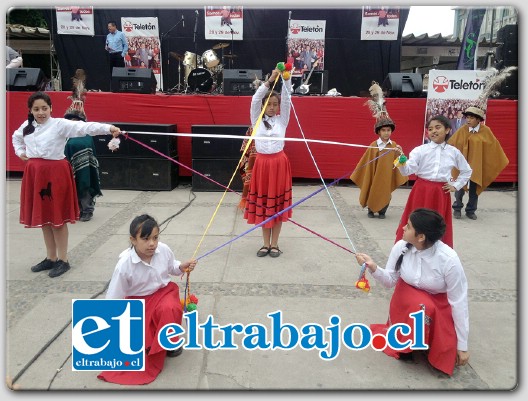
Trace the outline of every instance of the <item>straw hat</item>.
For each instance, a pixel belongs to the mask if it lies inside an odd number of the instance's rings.
[[[479,108],[475,107],[471,106],[473,107],[469,107],[462,113],[464,116],[471,115],[481,118],[483,121],[485,118],[485,114],[483,110]]]

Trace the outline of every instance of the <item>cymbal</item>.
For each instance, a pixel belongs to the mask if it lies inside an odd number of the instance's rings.
[[[215,45],[211,48],[215,50],[225,48],[229,46],[229,43],[219,43]]]
[[[169,56],[174,58],[178,60],[179,61],[180,61],[184,60],[184,56],[181,55],[175,52],[168,52]]]
[[[222,57],[229,58],[237,58],[238,56],[234,54],[227,54]]]

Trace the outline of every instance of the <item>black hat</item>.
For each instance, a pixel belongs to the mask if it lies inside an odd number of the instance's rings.
[[[395,129],[395,123],[388,117],[385,116],[378,119],[377,120],[374,126],[374,130],[377,135],[378,133],[381,128],[386,126],[391,127],[392,131],[396,130]]]
[[[79,120],[86,122],[86,116],[84,112],[74,109],[68,109],[65,114],[64,117],[65,119],[72,120],[76,119]]]

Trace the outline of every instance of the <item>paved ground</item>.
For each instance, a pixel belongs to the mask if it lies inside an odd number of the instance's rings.
[[[471,363],[449,377],[431,368],[422,355],[414,362],[397,361],[371,349],[355,352],[344,349],[334,361],[324,362],[315,351],[185,351],[182,356],[166,360],[166,367],[154,383],[131,388],[135,390],[410,390],[512,390],[520,380],[518,308],[517,190],[488,190],[480,197],[477,221],[462,219],[454,222],[456,248],[463,263],[469,283]],[[28,268],[42,259],[45,254],[41,230],[23,228],[18,222],[20,180],[7,180],[6,191],[6,374],[22,390],[112,390],[126,388],[97,380],[97,372],[79,373],[71,370],[71,299],[101,297],[114,268],[118,255],[128,244],[128,226],[133,217],[144,212],[152,213],[160,222],[179,212],[193,197],[190,186],[182,185],[170,192],[106,191],[98,200],[93,220],[70,225],[70,261],[73,269],[59,278],[51,279],[45,273],[32,273]],[[354,288],[359,269],[352,254],[316,236],[295,224],[286,223],[279,244],[285,253],[279,258],[258,258],[254,255],[261,244],[260,228],[202,259],[191,277],[191,289],[199,298],[200,320],[211,313],[219,324],[239,322],[269,324],[267,314],[279,309],[284,312],[284,320],[300,327],[307,323],[319,323],[327,327],[330,315],[338,314],[344,323],[380,323],[386,320],[391,291],[380,288],[371,277],[372,290],[368,295]],[[344,185],[329,188],[341,218],[341,224],[326,192],[319,193],[294,209],[293,220],[351,250],[343,225],[357,250],[371,254],[380,264],[384,263],[393,242],[396,227],[409,193],[409,187],[396,190],[386,220],[370,219],[358,204],[359,189]],[[162,241],[168,243],[180,259],[187,259],[193,254],[222,195],[217,192],[195,192],[196,197],[190,206],[163,226]],[[249,229],[236,207],[239,197],[228,193],[197,253],[200,256]],[[319,189],[319,185],[296,184],[294,188],[294,201],[299,200]]]

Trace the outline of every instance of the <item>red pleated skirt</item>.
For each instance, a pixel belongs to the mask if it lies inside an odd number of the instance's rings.
[[[169,284],[150,295],[142,297],[126,297],[129,299],[145,299],[145,348],[148,352],[145,358],[145,371],[106,371],[96,376],[100,379],[109,382],[126,385],[136,385],[147,384],[155,380],[164,367],[164,363],[167,351],[161,347],[158,341],[158,333],[161,328],[167,324],[182,324],[183,310],[180,299],[178,285],[173,282],[169,282]],[[176,337],[174,341],[179,340]]]
[[[435,210],[444,218],[446,225],[446,230],[444,235],[441,240],[453,249],[452,207],[451,206],[451,192],[446,193],[442,188],[445,183],[441,182],[434,182],[418,178],[415,182],[409,196],[397,230],[395,243],[403,238],[403,228],[407,223],[410,215],[416,208],[427,208]]]
[[[289,160],[285,153],[282,151],[274,154],[264,154],[258,153],[253,167],[249,191],[246,199],[246,203],[244,211],[244,218],[250,224],[259,224],[292,205],[292,181],[291,168]],[[283,222],[288,220],[292,215],[292,209],[289,210],[269,221],[262,226],[266,228],[272,228],[278,221]]]
[[[66,223],[73,223],[79,219],[79,208],[77,200],[76,187],[71,165],[66,159],[60,160],[48,160],[39,158],[27,160],[24,170],[21,188],[20,203],[20,223],[30,228],[41,227],[47,225],[51,225],[55,227],[60,227]]]
[[[386,335],[389,326],[403,322],[413,328],[414,321],[408,315],[424,309],[425,313],[425,344],[429,345],[428,361],[435,368],[449,375],[453,374],[457,355],[457,338],[452,315],[452,309],[448,301],[446,293],[432,294],[414,287],[406,283],[400,278],[397,283],[390,303],[389,318],[387,324],[374,324],[370,325],[373,335],[378,334]],[[412,352],[408,349],[398,352],[387,346],[383,352],[399,360],[399,353]],[[413,335],[404,336],[399,333],[398,338],[401,343],[412,339]]]

